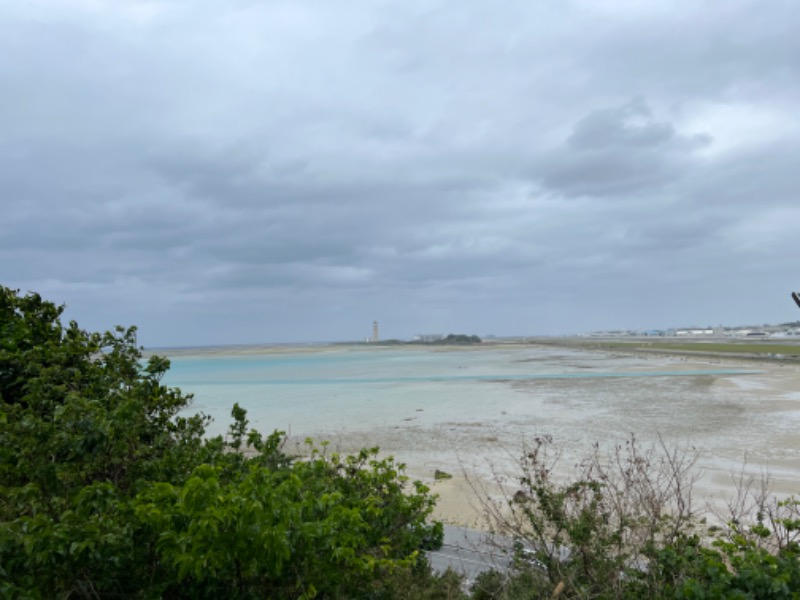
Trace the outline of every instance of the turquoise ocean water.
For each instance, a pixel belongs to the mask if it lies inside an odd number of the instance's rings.
[[[424,349],[355,349],[330,347],[315,351],[260,354],[204,354],[175,356],[164,383],[195,395],[192,412],[201,411],[215,418],[209,433],[221,433],[227,428],[231,406],[237,402],[247,409],[252,425],[263,431],[279,429],[298,435],[313,435],[320,432],[355,431],[394,426],[413,420],[416,425],[429,426],[451,421],[481,421],[506,410],[525,411],[525,399],[518,390],[527,382],[557,385],[559,381],[586,382],[613,379],[681,379],[754,373],[748,370],[726,369],[681,369],[679,363],[572,350],[540,348],[500,348],[445,351]]]

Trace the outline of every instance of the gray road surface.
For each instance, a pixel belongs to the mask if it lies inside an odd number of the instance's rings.
[[[511,560],[511,541],[474,530],[445,525],[444,544],[440,550],[428,552],[429,559],[434,570],[438,572],[443,572],[449,567],[465,576],[468,581],[472,581],[480,573],[493,569],[504,572],[510,568]]]

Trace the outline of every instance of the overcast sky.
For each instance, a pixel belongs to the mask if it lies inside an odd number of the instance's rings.
[[[150,346],[364,339],[378,319],[382,337],[409,337],[416,333],[567,334],[602,329],[783,322],[800,318],[789,294],[800,285],[800,2],[788,1],[472,0],[29,0],[0,3],[0,283],[67,304],[67,315],[91,330],[138,324],[140,343]]]

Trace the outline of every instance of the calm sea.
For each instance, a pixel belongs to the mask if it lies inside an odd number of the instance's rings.
[[[530,403],[520,391],[525,382],[549,382],[552,386],[563,380],[578,384],[581,380],[634,379],[690,379],[705,376],[753,372],[728,369],[680,369],[680,362],[656,358],[647,360],[585,351],[542,348],[488,348],[446,351],[420,348],[406,349],[355,349],[335,348],[262,354],[210,354],[184,355],[171,358],[172,367],[163,381],[195,396],[191,411],[201,411],[215,418],[209,434],[223,433],[229,424],[231,406],[236,402],[247,409],[251,425],[264,432],[280,429],[301,436],[337,431],[356,432],[400,425],[413,419],[415,426],[431,426],[452,421],[481,423],[507,412],[524,412]]]

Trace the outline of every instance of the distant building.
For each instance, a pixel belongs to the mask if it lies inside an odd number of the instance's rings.
[[[662,330],[647,330],[641,332],[641,335],[645,337],[664,337],[666,336],[666,332]]]
[[[413,341],[430,343],[431,342],[441,341],[445,339],[445,334],[418,334],[414,336]]]
[[[379,335],[378,322],[374,320],[373,325],[372,333],[372,337],[371,342],[375,342],[379,341]]]

